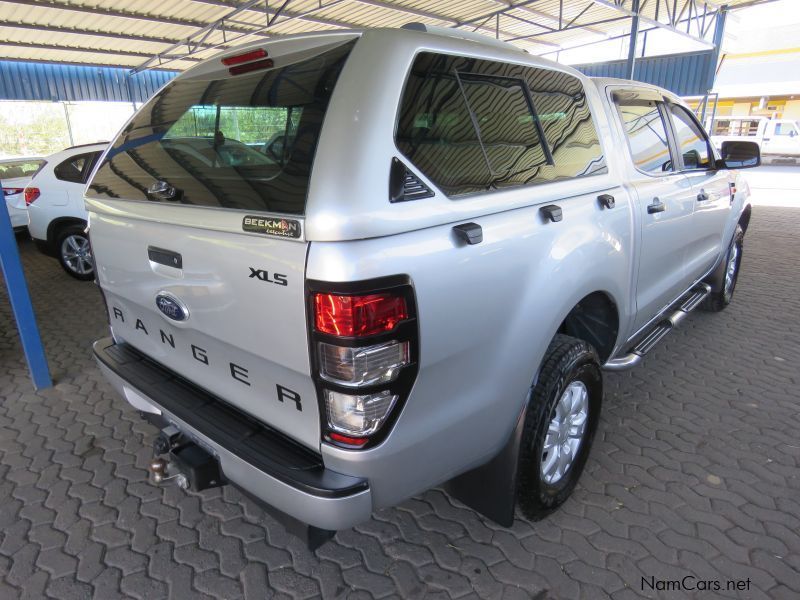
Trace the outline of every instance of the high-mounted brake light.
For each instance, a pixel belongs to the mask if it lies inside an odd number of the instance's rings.
[[[383,293],[354,296],[318,293],[314,295],[315,327],[317,331],[337,336],[356,337],[375,335],[393,330],[398,323],[408,318],[408,309],[404,297],[388,293]]]
[[[39,198],[40,192],[39,188],[35,187],[26,187],[24,190],[24,198],[26,206],[31,204]]]
[[[238,65],[252,61],[257,59],[267,57],[267,52],[262,48],[261,48],[245,53],[224,58],[221,61],[224,65],[229,66]]]
[[[270,68],[274,66],[273,60],[269,58],[229,68],[229,73],[232,75],[238,75],[258,70]]]

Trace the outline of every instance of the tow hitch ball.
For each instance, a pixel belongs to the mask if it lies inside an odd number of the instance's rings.
[[[182,489],[196,491],[219,486],[225,483],[216,458],[198,445],[184,437],[175,426],[169,426],[160,432],[154,443],[154,457],[149,466],[149,470],[152,475],[153,482],[157,484],[172,482]],[[167,458],[160,458],[162,454],[167,454]]]

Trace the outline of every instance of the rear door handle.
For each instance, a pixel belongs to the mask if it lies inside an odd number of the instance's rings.
[[[652,214],[657,213],[664,212],[666,208],[665,204],[657,198],[654,198],[654,202],[647,206],[648,214]]]
[[[613,195],[607,194],[603,194],[597,197],[600,203],[604,208],[611,209],[615,207],[615,199]]]

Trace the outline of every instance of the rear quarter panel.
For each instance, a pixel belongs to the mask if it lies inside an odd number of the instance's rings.
[[[382,238],[345,242],[311,242],[306,277],[324,281],[353,281],[395,274],[407,274],[413,282],[418,308],[420,336],[420,367],[417,381],[391,434],[382,444],[370,450],[354,452],[322,445],[328,468],[369,478],[376,507],[386,506],[435,485],[488,460],[502,447],[512,430],[547,347],[565,316],[579,300],[594,291],[605,291],[625,312],[631,277],[630,246],[631,242],[630,201],[622,188],[610,189],[618,203],[613,210],[601,209],[596,192],[559,200],[564,219],[556,224],[544,220],[537,205],[476,218],[483,229],[484,242],[469,247],[456,239],[450,224]]]

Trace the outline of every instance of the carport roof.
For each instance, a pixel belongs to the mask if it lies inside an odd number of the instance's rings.
[[[40,61],[183,70],[224,48],[264,37],[312,31],[372,27],[396,27],[414,21],[436,26],[474,30],[510,41],[536,55],[584,42],[607,39],[629,32],[632,0],[530,0],[518,2],[499,0],[168,0],[0,0],[0,59]],[[720,2],[708,0],[640,0],[641,28],[667,27],[685,36],[709,38]],[[724,0],[731,9],[764,0]]]

